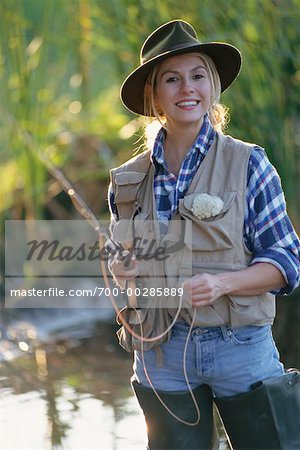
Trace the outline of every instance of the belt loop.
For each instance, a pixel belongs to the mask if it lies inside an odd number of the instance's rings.
[[[226,342],[230,340],[232,332],[230,327],[227,325],[220,327],[224,341]]]

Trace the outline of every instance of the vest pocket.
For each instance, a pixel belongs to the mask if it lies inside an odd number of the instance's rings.
[[[230,317],[231,319],[230,324],[233,328],[250,325],[255,325],[265,323],[271,323],[275,316],[275,300],[273,295],[269,293],[260,295],[248,296],[228,295],[229,301]]]
[[[135,336],[123,325],[117,332],[117,336],[119,340],[119,343],[126,351],[131,352],[135,350],[141,351],[142,347],[144,351],[146,351],[161,344],[169,339],[171,335],[171,330],[170,330],[160,338],[155,339],[160,335],[170,326],[172,320],[166,308],[158,308],[143,309],[136,312],[127,308],[120,311],[118,323],[121,325],[120,314],[137,336]],[[142,328],[142,333],[143,337],[152,339],[151,341],[142,343],[140,338],[141,334],[141,326]]]
[[[179,213],[186,221],[190,221],[192,225],[186,227],[185,238],[185,242],[188,247],[193,250],[211,251],[222,250],[233,248],[234,244],[234,236],[231,234],[235,232],[235,218],[233,208],[233,206],[238,192],[226,192],[219,196],[223,202],[223,208],[218,214],[211,217],[202,219],[195,216],[192,211],[193,203],[195,199],[200,193],[187,194],[183,199],[179,201]]]
[[[130,202],[135,200],[142,181],[144,180],[146,173],[136,172],[131,171],[127,172],[117,173],[115,179],[116,188],[115,197],[116,204],[124,202]]]

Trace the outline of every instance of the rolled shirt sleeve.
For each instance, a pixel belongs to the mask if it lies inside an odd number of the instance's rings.
[[[286,203],[282,189],[279,175],[268,159],[263,149],[255,146],[250,156],[248,170],[248,182],[246,196],[246,206],[244,228],[244,237],[247,248],[254,254],[250,265],[260,262],[265,262],[270,263],[277,267],[281,272],[287,284],[284,288],[271,292],[278,295],[286,295],[291,293],[299,284],[299,268],[300,246],[299,239],[292,225],[286,210]]]

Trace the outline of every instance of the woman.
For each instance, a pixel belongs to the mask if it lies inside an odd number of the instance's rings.
[[[142,280],[146,297],[129,299],[129,305],[121,316],[127,325],[119,331],[121,346],[134,353],[133,386],[148,423],[149,449],[184,449],[215,448],[216,443],[212,412],[212,398],[217,405],[233,448],[295,448],[299,446],[300,438],[297,430],[287,432],[290,437],[282,438],[282,430],[274,429],[272,417],[274,406],[266,405],[261,413],[271,419],[258,421],[256,405],[257,390],[252,389],[253,384],[261,380],[282,379],[284,370],[272,337],[271,328],[275,313],[274,294],[285,295],[291,293],[299,283],[299,241],[287,215],[279,178],[262,148],[226,136],[221,132],[226,120],[226,110],[219,102],[220,94],[231,85],[240,72],[241,54],[236,48],[226,43],[200,43],[192,26],[180,19],[163,24],[146,39],[141,51],[141,64],[125,81],[121,89],[121,97],[124,104],[132,112],[157,119],[162,124],[152,148],[111,171],[111,183],[109,191],[113,238],[138,254],[129,267],[116,257],[111,261],[110,269],[117,284],[123,287]],[[139,252],[141,240],[156,243],[156,254]],[[292,414],[284,420],[291,424]],[[163,257],[156,257],[161,247]],[[172,287],[177,295],[170,295]],[[133,304],[141,309],[131,309]]]

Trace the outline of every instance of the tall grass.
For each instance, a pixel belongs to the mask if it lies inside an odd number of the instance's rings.
[[[138,54],[141,43],[148,33],[165,21],[180,17],[193,23],[202,41],[222,40],[236,44],[243,53],[243,69],[237,82],[223,97],[223,101],[231,109],[231,121],[228,132],[240,138],[256,142],[264,147],[281,176],[290,213],[299,231],[299,219],[297,208],[299,201],[299,165],[300,125],[299,117],[300,67],[299,0],[259,0],[244,0],[242,5],[234,0],[203,1],[193,0],[180,1],[108,0],[0,0],[1,37],[0,60],[0,89],[1,112],[0,116],[2,201],[0,207],[8,216],[43,217],[47,188],[45,170],[16,130],[21,127],[32,134],[41,148],[60,166],[70,157],[70,144],[77,134],[97,134],[110,145],[117,161],[130,156],[135,135],[128,141],[120,137],[119,130],[133,118],[121,107],[118,97],[120,83],[132,68],[139,63]]]

